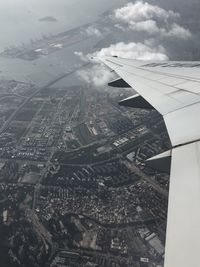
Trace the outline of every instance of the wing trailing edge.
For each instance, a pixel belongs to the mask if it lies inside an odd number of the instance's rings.
[[[166,169],[166,161],[171,162],[169,198],[165,256],[165,267],[200,267],[200,261],[199,255],[200,247],[200,210],[199,206],[200,200],[200,125],[198,117],[200,113],[200,62],[148,62],[119,58],[106,57],[100,60],[103,62],[131,86],[138,94],[136,100],[139,95],[149,103],[163,116],[169,135],[172,145],[172,150],[148,160],[147,163],[159,167],[164,165]],[[128,106],[134,107],[134,103]],[[132,102],[136,101],[133,97]]]

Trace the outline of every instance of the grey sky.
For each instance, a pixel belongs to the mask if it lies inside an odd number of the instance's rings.
[[[65,0],[0,0],[0,48],[6,45],[15,44],[28,41],[31,38],[40,38],[42,34],[47,34],[59,32],[96,20],[97,16],[116,5],[122,4],[127,1],[121,0],[114,0],[110,1],[104,0],[99,1],[95,0],[72,0],[74,1]],[[56,23],[41,23],[39,19],[48,16],[54,17],[59,21]]]

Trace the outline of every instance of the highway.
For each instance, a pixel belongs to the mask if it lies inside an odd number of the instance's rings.
[[[35,92],[25,99],[21,105],[12,113],[8,119],[0,129],[0,134],[1,134],[7,129],[11,122],[19,111],[21,111],[24,106],[34,97],[42,90],[47,88],[55,84],[59,81],[74,73],[78,70],[90,64],[91,63],[87,63],[80,66],[80,67],[67,73],[65,73],[60,76],[49,82],[45,85],[42,87],[38,88]]]
[[[164,189],[160,187],[160,186],[144,173],[137,167],[134,165],[130,163],[126,162],[126,165],[129,170],[136,174],[152,186],[156,191],[160,193],[163,197],[168,198],[168,192]]]

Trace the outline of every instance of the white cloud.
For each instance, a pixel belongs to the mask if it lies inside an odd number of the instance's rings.
[[[102,35],[101,31],[98,29],[92,26],[89,26],[86,30],[86,34],[89,36],[94,36],[101,37]]]
[[[99,87],[106,86],[107,83],[113,79],[114,75],[111,71],[102,64],[96,64],[90,68],[85,69],[77,72],[78,77],[88,83],[88,84],[92,86]]]
[[[127,44],[123,42],[118,43],[102,49],[99,51],[94,52],[96,53],[86,55],[83,59],[91,60],[92,57],[101,58],[107,56],[114,56],[114,55],[125,58],[143,60],[168,60],[165,49],[161,46],[155,46],[154,40],[148,40],[145,44],[132,42]],[[98,87],[105,86],[108,82],[112,80],[114,76],[112,72],[107,68],[103,65],[98,63],[93,66],[93,67],[82,70],[77,73],[79,78],[80,78],[86,82],[90,85]],[[84,56],[80,51],[75,53],[82,58]],[[94,63],[100,62],[100,60],[94,59]]]
[[[152,20],[145,20],[147,21],[133,22],[133,20],[130,24],[130,28],[137,31],[144,31],[149,33],[150,34],[154,34],[159,33],[160,30],[157,25],[156,21]]]
[[[176,21],[180,16],[180,14],[170,10],[168,11],[156,5],[153,5],[142,1],[138,1],[134,3],[129,3],[123,7],[115,10],[114,12],[114,16],[117,21],[123,23],[128,24],[129,29],[136,31],[149,33],[147,34],[152,35],[158,35],[164,37],[174,37],[178,38],[187,39],[191,37],[191,34],[189,30],[177,24]]]
[[[129,22],[131,21],[138,22],[146,20],[157,19],[167,20],[170,18],[176,18],[180,16],[179,14],[172,11],[171,10],[167,11],[163,9],[158,6],[149,4],[149,3],[141,1],[137,1],[136,3],[129,3],[125,6],[116,10],[115,11],[115,16],[116,18],[125,22]]]
[[[84,52],[76,51],[75,50],[74,55],[75,55],[79,57],[82,61],[87,62],[89,61],[89,59],[86,54],[85,56],[83,53]]]
[[[170,10],[166,10],[158,6],[144,2],[142,0],[134,3],[129,3],[123,7],[119,8],[114,11],[114,26],[123,31],[131,30],[133,31],[145,33],[146,39],[144,42],[128,42],[130,43],[120,42],[114,44],[93,53],[85,55],[81,52],[75,52],[76,55],[80,57],[80,59],[86,62],[90,62],[92,57],[95,64],[91,67],[86,68],[78,72],[78,77],[86,82],[91,86],[101,87],[106,85],[109,81],[113,79],[113,73],[107,68],[104,65],[100,64],[98,58],[109,56],[115,56],[132,59],[143,60],[168,60],[167,52],[163,46],[159,44],[167,38],[174,38],[187,39],[192,36],[190,31],[178,24],[178,19],[180,18],[180,14]],[[92,36],[96,35],[99,37],[103,35],[96,27],[88,27],[85,33]]]
[[[189,30],[182,27],[176,23],[173,23],[169,31],[166,31],[165,35],[171,37],[178,37],[183,39],[187,39],[191,37],[191,34]]]
[[[96,52],[91,55],[92,56],[99,58],[107,56],[117,56],[125,58],[135,59],[142,60],[167,60],[168,58],[165,50],[161,45],[156,47],[152,47],[146,44],[140,43],[131,42],[129,43],[119,42],[119,43],[109,46],[111,47],[101,49],[101,50]]]

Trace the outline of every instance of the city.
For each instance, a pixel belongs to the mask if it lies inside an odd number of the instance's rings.
[[[191,263],[198,258],[199,228],[197,222],[199,193],[195,174],[191,176],[187,161],[195,165],[199,149],[195,148],[195,158],[186,154],[182,165],[183,157],[179,160],[179,168],[174,167],[176,158],[172,154],[199,139],[199,125],[195,120],[197,116],[190,116],[188,128],[185,120],[189,112],[181,113],[186,108],[197,104],[200,90],[199,79],[199,62],[192,62],[200,59],[199,41],[200,37],[199,10],[199,1],[173,0],[138,1],[114,0],[107,1],[81,0],[68,1],[64,0],[10,0],[0,2],[0,28],[1,32],[0,49],[0,247],[0,267],[168,267],[199,266]],[[147,160],[166,151],[170,153],[171,166],[175,169],[174,176],[151,167]],[[147,109],[126,107],[121,104],[124,100],[136,94],[149,105]],[[183,264],[166,263],[167,253],[173,260],[179,257]],[[168,238],[169,210],[172,211],[170,228],[171,238]],[[113,88],[107,85],[117,84],[117,78],[122,78],[117,87]],[[194,129],[195,139],[186,134]],[[175,215],[172,200],[178,203]],[[180,110],[179,120],[173,119]],[[178,121],[182,129],[177,133]],[[136,61],[143,65],[135,65]]]
[[[55,88],[51,87],[46,87],[41,90],[30,84],[1,80],[1,86],[6,88],[7,94],[3,92],[0,100],[2,116],[0,141],[1,165],[0,175],[1,179],[0,187],[1,199],[1,226],[11,261],[22,264],[27,261],[30,266],[40,266],[48,264],[61,267],[63,263],[75,266],[130,266],[162,266],[164,251],[169,177],[164,174],[160,174],[144,166],[145,159],[164,151],[169,145],[169,141],[162,118],[156,111],[148,111],[136,109],[128,109],[118,106],[117,102],[128,95],[129,91],[119,92],[102,92],[79,86]]]

